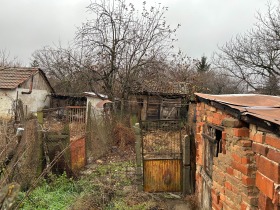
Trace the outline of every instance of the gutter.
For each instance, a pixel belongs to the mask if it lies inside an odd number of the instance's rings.
[[[29,91],[25,92],[23,91],[20,93],[25,94],[31,94],[32,93],[33,85],[33,81],[34,75],[31,75],[31,83],[30,84]]]

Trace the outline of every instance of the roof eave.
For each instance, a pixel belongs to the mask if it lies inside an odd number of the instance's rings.
[[[216,101],[215,101],[201,97],[196,94],[197,101],[202,102],[203,102],[216,108],[236,118],[249,124],[253,124],[261,127],[265,129],[269,130],[274,133],[280,136],[280,125],[277,124],[273,122],[269,121],[256,117],[245,111],[244,112],[229,106],[228,104],[223,104],[222,102]]]

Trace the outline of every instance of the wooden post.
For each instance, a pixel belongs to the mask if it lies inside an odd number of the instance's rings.
[[[89,159],[92,154],[91,155],[92,148],[92,144],[91,133],[92,125],[91,110],[92,106],[91,108],[91,102],[88,102],[87,108],[86,123],[86,140],[85,144],[86,148],[86,160],[89,161]]]
[[[141,145],[141,141],[140,128],[139,123],[136,123],[134,127],[136,139],[135,145],[136,157],[136,180],[138,188],[139,191],[143,191],[142,174],[142,162]]]
[[[190,176],[190,188],[191,186],[190,190],[191,194],[195,193],[195,183],[196,167],[196,149],[195,140],[193,132],[191,132],[189,136],[190,138],[190,157],[191,163],[190,161],[191,166],[189,167],[191,167]]]
[[[191,168],[190,147],[190,137],[187,135],[186,135],[183,140],[183,195],[191,194]]]
[[[42,173],[43,165],[42,166],[43,160],[43,113],[42,111],[38,111],[37,114],[37,118],[39,125],[38,136],[38,140],[39,156],[39,164],[37,170],[37,174],[40,175]]]

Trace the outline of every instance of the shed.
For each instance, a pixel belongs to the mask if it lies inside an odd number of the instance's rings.
[[[0,68],[0,118],[10,119],[13,117],[17,118],[18,114],[21,113],[20,115],[28,115],[33,112],[36,112],[50,106],[50,98],[47,96],[54,91],[43,71],[39,68],[34,68],[18,67],[16,68]],[[23,103],[18,103],[20,101]]]
[[[103,94],[98,94],[91,92],[84,92],[85,97],[86,95],[87,101],[87,112],[88,114],[90,108],[91,116],[92,116],[96,118],[97,116],[97,118],[104,115],[105,114],[109,114],[110,110],[109,106],[107,105],[112,103],[109,99],[108,101],[108,96]]]
[[[280,96],[275,96],[252,94],[218,95],[212,95],[196,93],[197,104],[196,111],[196,187],[203,209],[280,209],[280,113]]]
[[[131,104],[136,104],[139,106],[134,106],[134,110],[140,107],[140,116],[141,120],[151,120],[174,119],[179,119],[181,114],[182,108],[182,104],[185,104],[188,99],[189,91],[189,84],[184,82],[162,82],[144,81],[139,88],[135,90],[130,98],[130,101],[135,101]]]
[[[71,94],[70,93],[66,94],[52,93],[51,96],[51,107],[54,108],[58,107],[75,106],[86,106],[87,100],[87,99],[83,93],[79,93]]]

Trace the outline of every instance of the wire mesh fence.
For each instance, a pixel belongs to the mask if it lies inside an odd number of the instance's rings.
[[[181,141],[182,135],[182,128],[181,121],[177,120],[157,120],[155,121],[143,121],[140,123],[142,132],[143,154],[144,158],[167,158],[178,157],[181,155],[182,149]]]
[[[113,122],[112,117],[110,112],[106,112],[106,110],[97,109],[89,103],[88,105],[87,122],[87,141],[86,146],[87,152],[87,156],[89,156],[93,159],[95,159],[103,155],[109,150],[111,146],[113,141],[112,136],[113,126]]]

